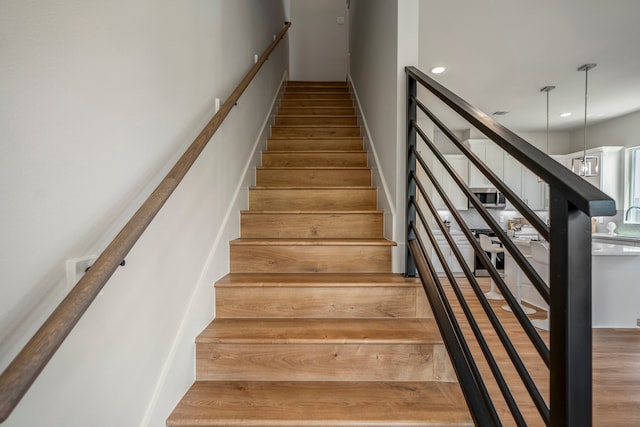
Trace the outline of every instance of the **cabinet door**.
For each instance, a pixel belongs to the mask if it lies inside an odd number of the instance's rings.
[[[492,142],[482,140],[484,141],[470,141],[469,144],[472,152],[496,174],[498,178],[503,179],[504,167],[504,151]],[[494,185],[472,164],[469,165],[469,186],[473,188],[481,188],[494,187]]]
[[[528,169],[523,167],[522,170],[522,183],[523,181],[522,197],[526,204],[533,210],[541,210],[545,209],[545,183],[537,179],[539,178]]]
[[[451,199],[457,210],[468,210],[468,199],[452,177],[448,173],[444,172],[444,181],[445,183],[444,188],[447,194]],[[463,155],[447,155],[446,158],[456,173],[466,182],[468,178],[469,160]]]
[[[505,154],[504,159],[504,182],[520,197],[522,197],[522,192],[523,188],[522,181],[522,171],[523,167],[512,155]],[[511,202],[507,198],[506,210],[513,210],[515,209]]]
[[[457,210],[468,210],[468,205],[467,198],[450,175],[438,161],[434,160],[432,167],[432,172],[443,188],[446,194],[451,200]],[[468,161],[464,155],[445,155],[445,157],[452,167],[465,182],[467,180],[468,172]],[[437,209],[443,210],[448,209],[434,187],[432,194],[432,198]]]
[[[537,176],[519,162],[514,157],[505,154],[504,159],[504,181],[532,210],[540,210],[545,209],[545,182],[539,182]],[[506,209],[511,210],[515,209],[508,199]]]
[[[473,163],[470,162],[469,169],[469,186],[472,188],[478,188],[490,186],[489,185],[488,181],[485,177],[476,167]],[[481,161],[486,163],[486,148],[478,144],[472,144],[470,147],[472,151]]]
[[[506,153],[498,146],[491,142],[487,144],[485,151],[486,158],[485,162],[490,169],[501,179],[505,178],[504,177],[504,158]]]

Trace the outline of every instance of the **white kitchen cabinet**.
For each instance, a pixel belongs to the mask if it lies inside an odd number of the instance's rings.
[[[623,169],[623,147],[619,146],[604,146],[587,150],[587,156],[594,156],[598,158],[598,172],[595,176],[583,178],[609,196],[613,198],[620,209],[623,205]],[[578,159],[584,157],[584,151],[572,153],[566,156],[568,166],[570,169],[574,159]]]
[[[450,175],[446,171],[439,161],[434,160],[431,169],[435,177],[442,186],[445,193],[451,200],[457,210],[468,210],[468,202],[467,198]],[[464,155],[444,155],[445,158],[462,179],[465,183],[468,179],[469,161]],[[433,188],[432,196],[437,209],[441,210],[448,209],[442,200],[437,191]]]
[[[444,237],[441,233],[436,232],[436,240],[445,257],[447,263],[455,275],[462,275],[463,271],[454,254]],[[458,246],[466,263],[472,271],[473,270],[474,260],[474,255],[473,248],[464,235],[459,232],[453,235],[454,240]],[[440,276],[444,276],[444,270],[437,255],[435,250],[432,250],[432,258],[436,272]]]
[[[501,179],[503,179],[504,173],[504,151],[492,141],[483,139],[470,139],[465,142],[476,156]],[[495,186],[472,164],[469,165],[469,186],[472,188],[491,188]]]
[[[513,157],[505,153],[504,156],[504,181],[532,210],[541,210],[545,209],[545,183],[538,180],[538,177]],[[514,208],[510,201],[507,200],[506,210],[513,210]]]
[[[567,155],[550,155],[550,157],[569,169],[571,167]],[[543,194],[544,199],[543,206],[544,211],[549,209],[549,200],[550,194],[549,185],[543,182],[544,193]]]

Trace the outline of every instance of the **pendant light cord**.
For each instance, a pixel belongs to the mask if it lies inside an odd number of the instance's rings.
[[[555,89],[555,86],[546,86],[541,89],[542,92],[546,92],[546,154],[549,154],[549,123],[550,123],[549,119],[550,115],[549,100],[549,92],[554,89]]]
[[[586,177],[587,173],[587,123],[588,89],[588,73],[590,69],[594,68],[597,64],[593,63],[589,63],[582,66],[578,68],[578,71],[585,71],[585,92],[584,119],[584,137],[583,146],[584,150],[583,155],[583,172]]]

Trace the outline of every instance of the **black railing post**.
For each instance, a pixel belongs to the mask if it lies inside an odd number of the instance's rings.
[[[550,427],[587,427],[592,425],[592,344],[591,225],[589,216],[572,205],[559,190],[551,188],[550,203],[551,232],[550,239],[550,338],[551,377],[550,382]]]
[[[417,107],[414,100],[417,95],[417,81],[411,76],[407,74],[407,157],[406,174],[407,178],[406,185],[407,196],[406,217],[406,259],[405,276],[410,277],[417,277],[417,270],[415,261],[409,248],[409,242],[415,239],[415,233],[412,227],[416,220],[416,209],[412,202],[416,196],[416,184],[412,178],[413,175],[416,171],[416,160],[414,148],[416,144],[416,131],[413,125],[417,116]]]

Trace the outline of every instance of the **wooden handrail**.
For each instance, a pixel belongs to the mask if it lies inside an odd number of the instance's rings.
[[[0,423],[6,420],[43,369],[134,245],[184,177],[252,80],[291,26],[291,22],[285,22],[284,27],[227,99],[166,176],[124,227],[102,253],[93,265],[58,306],[0,376]]]

